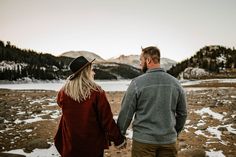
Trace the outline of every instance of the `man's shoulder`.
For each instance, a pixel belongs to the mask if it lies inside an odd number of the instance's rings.
[[[143,74],[138,76],[133,79],[132,82],[136,82],[137,83],[146,79],[146,73]]]

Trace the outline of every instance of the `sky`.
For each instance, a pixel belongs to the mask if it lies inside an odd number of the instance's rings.
[[[5,42],[9,41],[14,45],[23,49],[30,49],[44,53],[50,53],[56,56],[68,51],[88,51],[93,52],[105,59],[113,57],[117,57],[122,54],[128,55],[141,53],[141,47],[156,46],[161,50],[161,57],[172,59],[176,61],[182,61],[189,58],[202,48],[209,45],[221,45],[230,48],[236,47],[236,1],[234,0],[0,0],[0,40]]]

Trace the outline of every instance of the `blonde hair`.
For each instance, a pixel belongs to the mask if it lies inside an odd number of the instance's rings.
[[[84,101],[85,100],[91,96],[91,92],[94,91],[100,91],[102,90],[100,86],[95,83],[95,82],[91,76],[91,64],[90,64],[82,70],[78,76],[72,80],[67,79],[67,80],[63,88],[66,95],[70,96],[73,100],[80,102]]]

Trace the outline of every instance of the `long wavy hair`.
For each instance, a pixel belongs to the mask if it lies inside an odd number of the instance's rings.
[[[63,88],[66,95],[70,96],[73,100],[80,102],[84,101],[85,100],[91,96],[91,92],[94,91],[100,91],[102,90],[100,86],[96,84],[94,80],[91,76],[91,72],[92,72],[91,68],[92,68],[91,64],[90,64],[82,70],[78,76],[72,80],[67,79],[65,84]]]

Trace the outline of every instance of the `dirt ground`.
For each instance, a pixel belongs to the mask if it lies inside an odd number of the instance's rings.
[[[186,91],[188,106],[188,115],[187,122],[184,129],[178,138],[178,151],[180,157],[191,156],[194,154],[197,156],[205,156],[207,152],[218,152],[230,157],[236,156],[236,84],[228,83],[220,84],[213,82],[209,85],[209,81],[207,85],[201,85],[184,87]],[[54,137],[60,117],[61,112],[55,102],[56,95],[56,91],[32,90],[14,90],[0,89],[0,152],[18,149],[22,149],[26,152],[30,152],[36,148],[48,148],[52,145]],[[124,92],[107,92],[107,96],[110,103],[113,114],[118,115],[120,109],[120,105]],[[128,143],[126,149],[118,150],[111,146],[110,149],[105,151],[105,157],[131,157],[131,144],[132,140],[128,138]],[[30,123],[27,119],[33,119]]]

